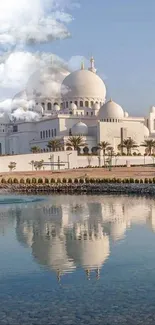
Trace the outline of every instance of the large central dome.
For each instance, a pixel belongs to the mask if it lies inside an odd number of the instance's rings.
[[[86,99],[101,102],[105,102],[106,92],[106,88],[104,83],[100,77],[94,72],[90,69],[91,70],[86,70],[82,67],[81,70],[76,70],[78,71],[73,72],[65,78],[62,84],[62,88],[61,95],[62,93],[62,98],[66,100],[73,100],[80,99],[84,100]]]

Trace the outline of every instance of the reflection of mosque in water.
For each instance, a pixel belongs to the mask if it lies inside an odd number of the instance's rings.
[[[90,196],[85,197],[83,196],[76,197],[65,196],[51,197],[46,201],[31,205],[24,209],[17,209],[16,236],[20,243],[25,245],[31,247],[33,257],[39,264],[48,266],[48,268],[56,272],[58,279],[65,273],[75,271],[73,270],[81,266],[85,271],[89,280],[91,271],[96,271],[96,278],[99,278],[100,270],[109,257],[110,251],[110,242],[119,240],[124,238],[127,230],[134,224],[148,224],[155,232],[155,204],[153,200],[142,198],[134,198],[107,196],[102,197]]]

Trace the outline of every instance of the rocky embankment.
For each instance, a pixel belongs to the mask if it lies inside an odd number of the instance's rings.
[[[124,183],[118,184],[105,183],[103,184],[1,184],[0,189],[0,190],[7,191],[15,193],[32,194],[48,194],[52,193],[71,194],[127,194],[150,195],[155,195],[155,184],[122,184]]]

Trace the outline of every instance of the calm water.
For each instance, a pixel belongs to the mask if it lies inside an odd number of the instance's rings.
[[[124,324],[155,324],[155,199],[121,196],[56,196],[40,197],[0,196],[0,324],[15,325],[36,325],[99,324],[103,325]]]

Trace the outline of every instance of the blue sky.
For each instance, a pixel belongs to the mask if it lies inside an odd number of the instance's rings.
[[[96,61],[96,65],[99,74],[104,77],[107,88],[107,97],[112,97],[115,101],[119,103],[129,112],[137,115],[146,114],[150,106],[155,104],[155,42],[154,38],[155,20],[155,0],[144,0],[98,0],[94,1],[90,0],[80,0],[81,7],[73,11],[74,20],[69,27],[72,37],[66,40],[53,42],[54,43],[46,45],[46,50],[54,52],[67,60],[72,56],[77,55],[81,55],[87,58],[93,54]],[[43,45],[39,48],[45,49]]]

